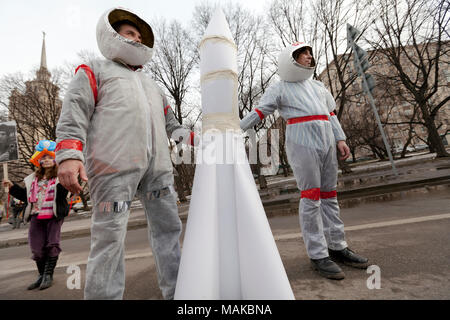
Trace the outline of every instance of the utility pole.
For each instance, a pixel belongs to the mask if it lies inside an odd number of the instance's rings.
[[[362,85],[363,89],[368,97],[370,104],[372,108],[380,131],[388,154],[389,159],[391,163],[394,174],[398,177],[398,172],[395,166],[392,155],[390,146],[388,142],[377,110],[375,104],[373,97],[372,92],[375,87],[375,81],[372,75],[365,72],[370,66],[367,57],[367,52],[363,49],[357,45],[355,41],[360,33],[361,32],[349,24],[347,24],[347,48],[351,47],[353,51],[354,55],[354,65],[355,69],[362,80]]]

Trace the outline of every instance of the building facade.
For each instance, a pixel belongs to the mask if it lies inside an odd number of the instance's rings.
[[[382,123],[392,150],[398,155],[407,144],[407,151],[419,150],[427,147],[428,130],[421,123],[423,116],[415,98],[406,87],[398,70],[387,57],[385,53],[374,50],[368,52],[369,61],[372,66],[366,71],[375,77],[376,86],[372,93]],[[344,76],[346,85],[344,109],[340,120],[343,128],[348,137],[348,143],[354,154],[355,159],[375,156],[377,149],[383,149],[383,144],[373,111],[369,104],[366,94],[362,91],[361,77],[356,77],[353,65],[353,55],[341,55],[337,57],[342,64],[346,61]],[[438,80],[435,93],[429,101],[430,110],[450,95],[450,55],[442,55],[439,63]],[[400,58],[403,76],[408,78],[418,86],[423,83],[420,71],[415,63],[418,59],[415,46],[405,47],[406,54]],[[450,145],[450,101],[436,112],[435,124],[445,145]],[[335,64],[331,62],[325,70],[318,77],[329,87],[334,86],[334,92],[339,92],[342,87],[339,82]],[[431,84],[435,76],[434,67],[429,70],[428,76]],[[427,50],[433,52],[435,44],[429,44]],[[446,42],[444,46],[449,46],[450,42]],[[419,50],[425,49],[419,46]]]

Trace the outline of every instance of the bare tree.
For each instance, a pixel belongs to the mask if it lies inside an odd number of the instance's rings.
[[[344,110],[341,120],[341,124],[346,128],[347,143],[351,151],[353,163],[356,161],[357,150],[364,152],[364,150],[370,151],[374,157],[383,160],[388,159],[388,153],[383,141],[381,135],[378,125],[372,115],[373,111],[369,104],[367,97],[361,90],[359,85],[355,83],[352,87],[357,88],[349,92],[348,98],[348,104],[352,106]],[[394,142],[393,144],[393,133],[396,127],[399,123],[394,122],[394,113],[398,105],[395,101],[398,100],[394,92],[390,92],[393,87],[386,83],[380,81],[374,94],[377,98],[380,119],[393,153]],[[395,127],[390,130],[385,130],[389,127]],[[414,130],[409,133],[413,135]]]
[[[244,8],[242,5],[229,3],[224,9],[224,13],[228,21],[232,35],[237,47],[238,73],[238,89],[239,117],[242,118],[255,107],[261,97],[272,80],[276,72],[270,38],[267,33],[268,27],[263,17],[256,16]],[[203,35],[215,7],[207,3],[203,3],[195,8],[194,20],[193,24],[197,29],[197,36],[199,40]],[[258,156],[257,163],[253,167],[257,174],[261,188],[265,188],[267,184],[265,178],[261,173],[261,165],[258,151]],[[262,123],[254,128],[257,133],[262,128],[269,128],[275,121],[274,116],[265,118]]]
[[[420,137],[416,132],[417,127],[422,125],[418,118],[419,109],[417,105],[405,89],[397,75],[392,73],[392,67],[383,59],[376,59],[381,61],[382,64],[386,64],[388,68],[379,68],[373,73],[378,84],[376,89],[377,93],[376,98],[380,108],[384,109],[389,115],[383,123],[387,128],[387,133],[391,132],[391,139],[392,141],[391,147],[394,154],[394,147],[398,145],[402,147],[400,158],[404,158],[409,147],[412,143],[413,139],[417,139]],[[402,140],[401,142],[394,137],[397,135],[402,135]],[[406,133],[406,139],[403,138]]]
[[[20,153],[20,161],[11,167],[18,167],[23,168],[18,171],[18,178],[23,178],[25,173],[22,169],[26,167],[33,170],[33,165],[28,161],[34,153],[36,143],[41,139],[47,139],[56,140],[56,127],[60,112],[62,103],[59,97],[61,74],[55,71],[50,79],[50,75],[46,69],[36,71],[37,77],[33,80],[26,80],[24,76],[20,73],[3,77],[0,82],[0,88],[1,94],[0,103],[2,107],[8,110],[8,117],[17,123],[17,127],[18,141]]]
[[[305,41],[310,44],[316,57],[320,56],[323,51],[319,35],[318,20],[314,15],[314,9],[310,1],[301,0],[297,1],[281,0],[273,0],[270,5],[267,16],[268,22],[274,34],[274,40],[278,39],[277,45],[281,47],[279,49],[297,41]]]
[[[346,47],[346,23],[350,22],[364,32],[369,24],[369,13],[362,8],[361,2],[356,1],[340,0],[332,1],[318,0],[314,2],[281,0],[273,0],[269,9],[268,19],[281,46],[286,46],[291,43],[302,40],[310,44],[317,64],[316,70],[324,69],[318,78],[325,82],[338,103],[338,118],[342,114],[346,99],[346,90],[356,80],[356,75],[351,73],[349,64],[351,58]]]
[[[4,110],[6,119],[17,122],[17,136],[19,152],[19,160],[9,163],[8,170],[12,180],[22,181],[24,177],[33,171],[35,167],[28,161],[34,153],[37,142],[42,139],[56,140],[56,129],[62,105],[62,100],[68,85],[74,74],[75,67],[82,63],[86,63],[98,57],[92,51],[80,51],[78,55],[79,59],[76,63],[68,62],[50,72],[45,68],[41,68],[32,72],[26,76],[20,73],[7,75],[0,79],[0,107]],[[80,195],[86,210],[89,193],[87,186]]]
[[[346,128],[347,144],[349,148],[352,155],[352,161],[356,162],[357,158],[356,155],[359,149],[361,149],[363,144],[362,135],[364,130],[362,129],[367,128],[367,123],[363,122],[363,119],[359,113],[349,111],[349,108],[347,108],[342,115],[341,120],[341,124]]]
[[[184,124],[193,130],[196,123],[200,115],[198,104],[191,104],[187,102],[187,94],[191,91],[197,90],[191,87],[192,80],[192,76],[198,62],[198,56],[195,42],[189,31],[180,24],[176,19],[169,22],[162,18],[154,22],[153,27],[156,36],[155,47],[155,54],[151,62],[144,67],[144,71],[150,74],[169,94],[169,99],[174,101],[172,108],[176,118],[180,124]],[[174,164],[175,172],[175,182],[180,201],[186,201],[186,193],[190,194],[192,186],[195,169],[195,164],[179,163],[181,164]],[[177,148],[173,140],[170,146],[171,151]],[[182,153],[182,149],[176,151]]]
[[[160,84],[166,89],[175,103],[173,110],[178,121],[182,124],[184,119],[198,106],[191,107],[188,111],[182,107],[187,94],[191,88],[190,86],[192,74],[198,62],[198,56],[194,40],[187,29],[183,28],[181,24],[175,20],[168,22],[164,19],[160,19],[154,23],[153,27],[157,38],[155,44],[155,55],[149,64],[145,66],[144,71],[149,73]]]
[[[346,44],[346,27],[347,23],[351,24],[363,33],[365,32],[370,24],[371,16],[371,12],[364,9],[364,2],[351,0],[338,0],[334,1],[318,0],[314,6],[314,11],[317,18],[320,31],[318,36],[322,38],[324,56],[321,58],[325,60],[326,69],[321,74],[319,78],[326,84],[336,101],[336,114],[339,120],[340,120],[345,109],[348,104],[349,94],[349,89],[357,79],[357,73],[350,70],[354,67],[351,66],[352,56],[348,53],[349,49]],[[343,173],[350,173],[351,169],[342,161],[338,160],[341,169]]]
[[[447,81],[442,81],[442,66],[448,66],[450,51],[448,30],[450,7],[448,1],[444,0],[437,1],[417,0],[379,0],[374,3],[373,10],[377,10],[380,17],[374,24],[374,29],[378,37],[370,43],[386,57],[394,68],[396,75],[418,108],[418,114],[421,124],[427,128],[430,151],[435,151],[438,157],[446,157],[450,156],[446,151],[438,132],[437,118],[440,111],[447,105],[450,98],[449,94],[441,95],[437,94],[443,87],[447,86]]]

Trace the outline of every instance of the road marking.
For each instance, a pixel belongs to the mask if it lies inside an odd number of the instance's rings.
[[[384,222],[380,222],[360,225],[345,227],[344,230],[347,231],[351,231],[368,229],[384,227],[400,225],[437,220],[446,219],[450,218],[450,213],[445,214],[436,215],[421,217],[395,220]],[[301,233],[292,233],[290,234],[285,234],[277,236],[273,236],[276,241],[281,240],[289,240],[303,237]]]
[[[414,223],[446,219],[450,219],[450,213],[422,217],[403,219],[395,220],[391,221],[374,223],[345,227],[344,231],[351,231],[385,227]],[[34,262],[24,257],[22,267],[16,267],[11,270],[0,269],[0,276],[8,275],[28,271],[36,271],[36,267],[34,266]],[[151,257],[154,254],[147,248],[148,252],[136,253],[130,254],[125,256],[125,260],[130,260],[134,259]],[[292,233],[274,236],[275,241],[297,239],[302,237],[301,233]],[[66,268],[70,265],[86,265],[87,260],[81,260],[73,262],[65,262],[57,265],[58,268]],[[65,256],[61,255],[61,260],[63,260]]]

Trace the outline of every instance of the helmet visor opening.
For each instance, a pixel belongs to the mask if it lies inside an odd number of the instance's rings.
[[[292,57],[296,62],[300,54],[305,53],[303,52],[309,51],[310,55],[312,56],[311,61],[310,67],[315,67],[315,60],[312,53],[312,48],[308,46],[307,46],[300,48],[296,50],[292,53]]]
[[[145,21],[141,19],[136,15],[128,11],[120,9],[115,9],[109,13],[108,18],[110,24],[116,31],[116,27],[122,24],[122,23],[126,23],[136,27],[141,34],[142,40],[142,44],[150,48],[153,48],[154,42],[154,36],[151,28]]]

